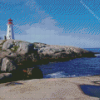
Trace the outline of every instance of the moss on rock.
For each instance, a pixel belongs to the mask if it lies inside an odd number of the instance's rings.
[[[3,40],[3,41],[0,45],[3,45],[5,41],[6,42],[8,40]]]
[[[16,52],[18,50],[19,46],[15,46],[17,45],[13,46],[13,48],[9,49],[13,52]]]

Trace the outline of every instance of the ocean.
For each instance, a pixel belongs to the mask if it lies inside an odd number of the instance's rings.
[[[43,78],[61,78],[72,77],[76,77],[87,76],[100,75],[100,53],[99,55],[100,51],[100,48],[84,48],[89,51],[98,52],[98,54],[96,54],[96,57],[86,58],[87,57],[81,58],[77,58],[69,61],[61,62],[52,62],[48,64],[39,66],[43,73]]]

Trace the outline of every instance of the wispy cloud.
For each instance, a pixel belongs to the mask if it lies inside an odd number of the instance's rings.
[[[27,5],[32,12],[34,9],[35,13],[37,13],[40,17],[41,19],[45,18],[49,16],[46,12],[45,14],[45,11],[41,9],[41,6],[37,4],[36,0],[30,0],[26,2],[25,5],[26,7]],[[36,16],[34,15],[34,17],[38,17]]]
[[[100,18],[88,7],[82,0],[79,2],[83,4],[82,5],[94,16],[100,23]]]

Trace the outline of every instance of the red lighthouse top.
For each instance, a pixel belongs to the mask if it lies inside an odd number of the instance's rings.
[[[12,24],[12,20],[11,17],[8,21],[8,24]]]

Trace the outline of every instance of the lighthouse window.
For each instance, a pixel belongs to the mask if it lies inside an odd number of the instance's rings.
[[[11,32],[11,30],[8,31]]]

